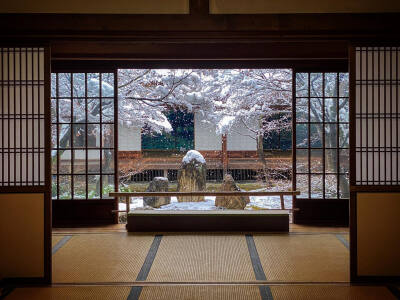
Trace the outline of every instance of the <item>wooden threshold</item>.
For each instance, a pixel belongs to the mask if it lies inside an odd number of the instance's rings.
[[[235,210],[196,211],[170,211],[139,210],[128,213],[128,219],[127,230],[130,232],[146,232],[169,231],[173,232],[192,231],[220,231],[229,232],[233,231],[238,232],[248,231],[255,232],[289,232],[289,215],[288,211],[280,210],[251,211]]]

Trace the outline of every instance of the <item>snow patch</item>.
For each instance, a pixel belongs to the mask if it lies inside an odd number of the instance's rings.
[[[215,206],[215,196],[206,196],[205,201],[199,202],[178,202],[176,197],[171,197],[171,203],[167,205],[164,205],[159,208],[154,210],[215,210],[222,209]],[[245,209],[247,210],[268,209],[281,209],[281,204],[279,196],[250,196],[250,201],[247,205]],[[143,208],[143,201],[141,197],[131,197],[130,200],[130,208],[131,210]],[[285,209],[292,209],[292,196],[284,196]],[[126,203],[119,203],[119,210],[126,210]]]
[[[167,205],[164,205],[159,208],[159,210],[215,210],[220,209],[215,206],[215,197],[205,197],[205,201],[197,202],[177,202],[177,201],[176,197],[171,197],[171,203]]]
[[[168,181],[168,178],[166,177],[154,177],[153,180],[158,181]]]
[[[154,123],[164,129],[165,131],[170,132],[173,130],[173,129],[167,118],[162,112],[158,111],[157,110],[157,114],[158,118],[156,120],[155,118],[151,121]]]
[[[232,124],[235,119],[235,117],[234,116],[224,115],[221,120],[218,122],[217,127],[217,131],[219,134],[223,134],[228,133],[229,130],[232,125]]]
[[[206,162],[204,158],[201,154],[201,153],[195,150],[192,150],[188,151],[182,160],[182,163],[189,163],[193,160],[197,161],[201,163],[205,164]]]

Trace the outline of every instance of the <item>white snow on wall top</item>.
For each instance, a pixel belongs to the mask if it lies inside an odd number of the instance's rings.
[[[182,160],[182,163],[189,163],[193,160],[195,160],[201,163],[205,164],[206,162],[203,156],[198,151],[194,150],[189,150],[191,151],[188,151]]]

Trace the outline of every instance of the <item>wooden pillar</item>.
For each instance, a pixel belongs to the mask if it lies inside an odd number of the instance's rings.
[[[223,136],[222,134],[222,154],[221,161],[222,159],[223,171],[224,175],[227,174],[228,168],[228,159],[227,142],[227,137],[225,133]]]
[[[282,195],[280,195],[281,207],[281,209],[285,209],[284,196]]]
[[[130,198],[128,195],[125,199],[126,203],[126,207],[127,215],[130,211]]]

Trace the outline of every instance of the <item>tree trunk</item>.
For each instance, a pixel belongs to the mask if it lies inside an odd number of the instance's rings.
[[[226,176],[224,175],[228,173],[228,161],[227,144],[227,135],[225,134],[223,135],[222,136],[222,155],[221,160],[222,158],[223,172],[223,178]]]
[[[257,144],[257,152],[258,158],[262,165],[262,179],[266,185],[267,184],[269,186],[271,185],[270,181],[268,179],[268,175],[267,162],[265,158],[263,146],[263,133],[261,132],[260,131],[257,135],[257,140],[256,138]]]
[[[327,169],[334,170],[338,167],[340,168],[337,163],[339,162],[337,160],[340,158],[336,156],[326,155],[325,157]],[[337,191],[337,193],[341,192],[343,194],[348,195],[349,193],[349,184],[348,180],[344,181],[340,181],[340,177],[336,180],[339,180],[339,189],[341,191]],[[332,147],[336,141],[336,136],[331,136],[333,135],[329,133],[327,131],[325,136],[327,145],[324,146],[328,147]],[[336,171],[339,173],[339,170]]]

